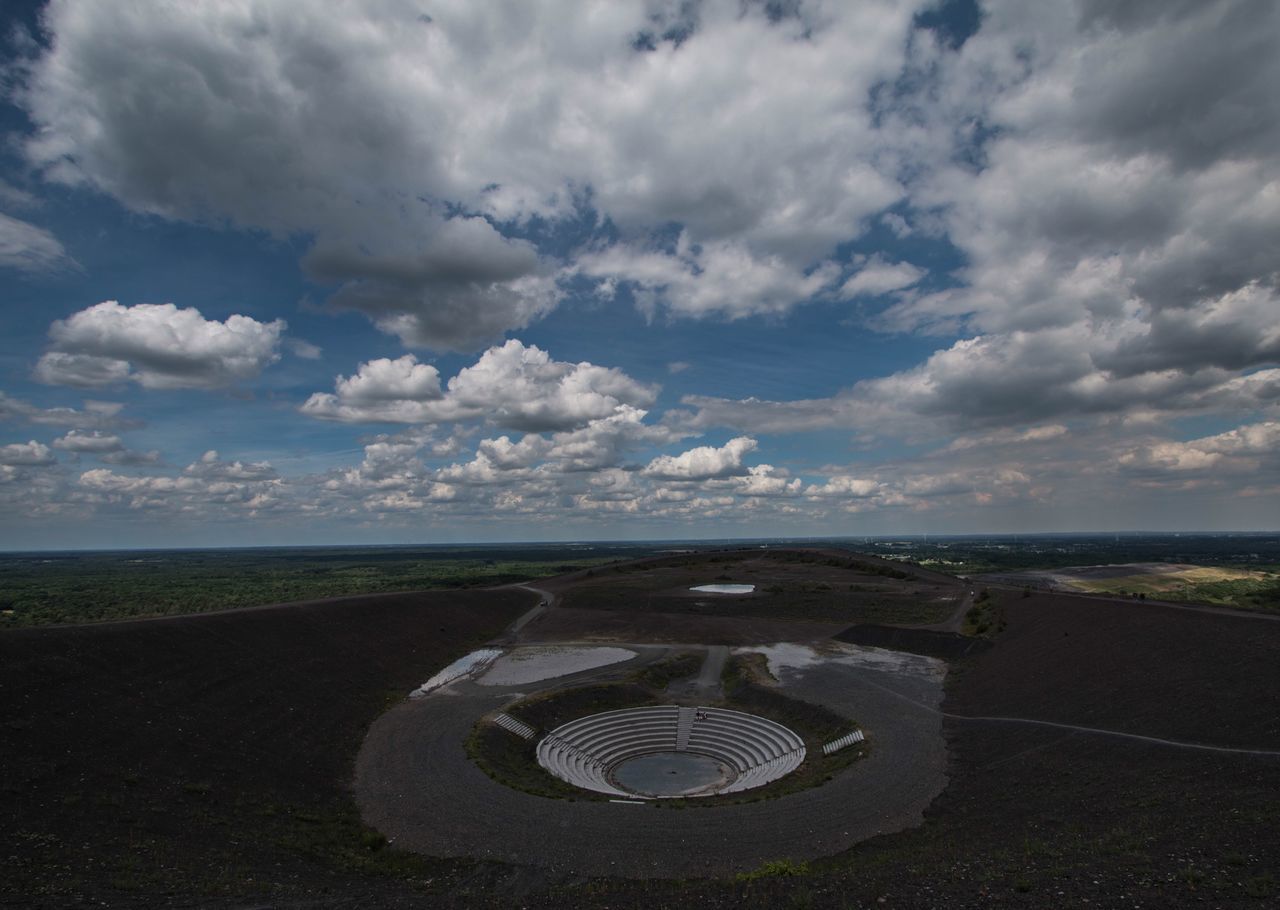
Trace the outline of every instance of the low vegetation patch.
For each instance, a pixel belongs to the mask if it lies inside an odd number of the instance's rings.
[[[663,690],[672,682],[690,677],[699,671],[704,656],[701,652],[688,651],[678,653],[641,670],[637,675],[637,682],[641,685],[654,690]]]
[[[1104,579],[1087,579],[1073,582],[1072,587],[1085,592],[1199,603],[1268,611],[1280,611],[1280,575],[1270,571],[1250,571],[1221,567],[1189,566],[1179,571],[1164,573],[1143,573]]]
[[[784,858],[765,862],[755,869],[748,872],[738,874],[735,879],[740,882],[746,882],[769,878],[783,878],[804,876],[810,873],[809,863],[803,862],[797,862],[788,858]]]
[[[984,587],[975,598],[974,603],[966,613],[963,626],[963,634],[973,636],[991,638],[1005,628],[1006,624],[1002,609],[997,599]]]

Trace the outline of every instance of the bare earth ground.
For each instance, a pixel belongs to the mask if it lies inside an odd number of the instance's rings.
[[[592,570],[573,577],[572,583],[560,589],[562,607],[641,614],[658,613],[842,622],[891,622],[931,623],[948,619],[966,588],[958,580],[933,572],[844,551],[771,549],[740,551],[648,560]],[[745,595],[717,595],[690,591],[693,586],[717,583],[754,584],[755,592]]]
[[[158,897],[263,893],[321,897],[334,886],[383,888],[378,868],[360,870],[367,857],[348,791],[355,753],[370,721],[459,653],[489,638],[537,600],[529,592],[511,590],[360,597],[260,610],[66,628],[19,630],[0,634],[0,852],[5,859],[0,902],[15,907],[137,903],[154,906]],[[350,856],[332,840],[354,844]]]
[[[524,628],[519,637],[524,642],[585,641],[644,641],[662,643],[689,643],[739,645],[766,643],[783,640],[806,641],[828,638],[846,628],[846,622],[781,621],[760,617],[691,616],[687,614],[650,612],[640,613],[576,609],[569,607],[557,607]]]
[[[793,877],[732,881],[599,880],[502,864],[416,859],[386,848],[356,823],[349,789],[355,756],[369,724],[444,664],[494,635],[538,601],[532,592],[509,589],[412,595],[110,626],[6,632],[0,636],[0,853],[6,860],[0,899],[5,906],[586,907],[784,906],[959,907],[1267,907],[1280,896],[1280,761],[1273,757],[1220,754],[1016,723],[945,719],[948,785],[916,828],[868,840]],[[957,716],[1028,717],[1217,745],[1280,749],[1280,622],[1071,596],[1000,594],[1007,626],[990,649],[952,664],[942,710]],[[930,712],[903,700],[902,712]]]

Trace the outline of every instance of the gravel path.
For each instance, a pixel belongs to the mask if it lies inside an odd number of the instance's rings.
[[[945,785],[946,753],[937,709],[943,695],[940,681],[833,663],[785,672],[782,682],[789,694],[824,705],[861,723],[872,743],[869,756],[821,787],[760,803],[680,809],[660,806],[548,799],[515,791],[490,779],[467,759],[462,744],[478,717],[498,708],[515,693],[459,683],[439,694],[401,704],[374,723],[357,760],[356,797],[366,821],[403,848],[435,856],[475,857],[543,867],[564,873],[642,877],[697,877],[741,871],[776,858],[808,859],[833,854],[867,838],[920,824],[924,810]],[[935,710],[904,710],[903,698]]]
[[[727,646],[719,645],[708,646],[707,654],[696,680],[695,685],[702,697],[708,701],[715,700],[723,696],[721,678],[725,664],[729,655],[729,650]]]

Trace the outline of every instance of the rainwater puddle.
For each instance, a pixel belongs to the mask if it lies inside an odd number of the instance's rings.
[[[498,649],[480,649],[458,659],[437,673],[421,686],[410,694],[410,698],[422,697],[462,677],[475,672],[493,661],[503,653]]]
[[[725,594],[746,594],[753,593],[755,588],[755,584],[706,584],[689,588],[689,590],[702,593]]]
[[[611,647],[540,646],[516,648],[495,662],[477,682],[482,685],[491,686],[519,685],[567,675],[632,659],[637,653],[627,649]]]
[[[765,657],[771,674],[781,680],[783,672],[790,670],[799,671],[824,663],[829,662],[903,676],[941,679],[946,673],[946,663],[938,659],[906,652],[834,642],[820,651],[805,645],[785,643],[734,649],[734,653],[762,653]]]

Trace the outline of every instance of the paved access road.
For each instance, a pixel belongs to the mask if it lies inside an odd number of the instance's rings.
[[[558,800],[521,793],[491,780],[466,757],[462,743],[477,720],[513,698],[515,692],[459,682],[431,696],[403,703],[379,719],[371,729],[357,761],[356,796],[366,821],[403,848],[435,856],[486,858],[580,874],[637,877],[694,877],[743,871],[780,857],[804,860],[837,853],[865,839],[919,824],[924,810],[945,785],[945,751],[939,710],[943,680],[835,663],[782,672],[787,694],[822,704],[859,722],[868,735],[871,754],[823,786],[759,803],[678,809],[663,805]],[[537,687],[524,685],[519,692],[530,695]]]

